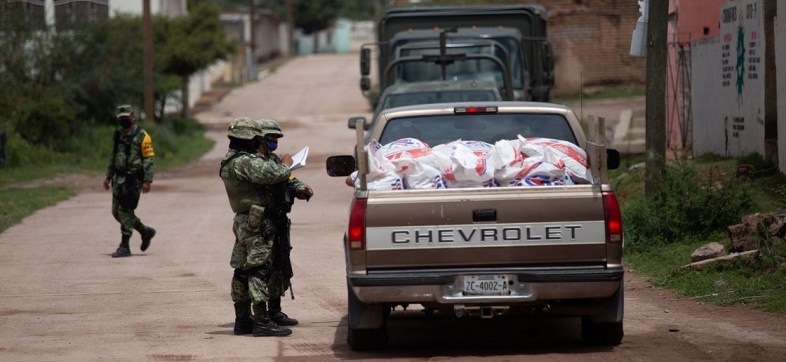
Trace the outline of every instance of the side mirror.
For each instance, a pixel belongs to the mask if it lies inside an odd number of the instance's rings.
[[[547,41],[543,41],[544,57],[545,61],[544,63],[545,69],[543,70],[549,71],[553,70],[554,66],[554,60],[553,47],[551,43]]]
[[[618,150],[610,148],[606,150],[607,156],[607,169],[611,170],[619,168],[620,164],[620,154]]]
[[[348,121],[348,128],[352,129],[356,129],[356,125],[358,120],[362,121],[364,131],[368,129],[369,125],[365,117],[361,116],[353,116],[355,117],[350,117]]]
[[[336,177],[347,176],[351,174],[357,169],[355,159],[352,155],[338,155],[336,156],[329,156],[326,160],[326,170],[328,175],[332,177]]]
[[[544,71],[547,75],[546,83],[549,85],[554,85],[554,79],[553,72],[555,64],[554,63],[554,58],[553,47],[551,43],[547,41],[543,42],[544,56],[544,67],[545,67]]]
[[[361,49],[360,60],[360,68],[361,74],[362,76],[366,76],[370,75],[371,50],[365,47]]]
[[[360,87],[362,91],[368,91],[371,89],[371,85],[370,78],[366,76],[362,76],[360,80]]]

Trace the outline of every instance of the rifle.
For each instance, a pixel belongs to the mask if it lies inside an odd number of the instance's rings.
[[[289,236],[291,222],[287,215],[290,211],[295,197],[295,189],[289,186],[288,181],[284,181],[272,186],[271,189],[273,196],[273,204],[266,210],[275,227],[275,236],[273,250],[274,261],[273,268],[281,273],[284,278],[290,279],[294,276],[290,257],[290,253],[292,248]]]

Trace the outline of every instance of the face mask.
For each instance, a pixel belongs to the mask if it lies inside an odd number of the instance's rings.
[[[125,129],[130,127],[131,125],[131,119],[129,118],[122,118],[121,117],[120,122],[121,127]]]
[[[265,142],[266,147],[271,151],[275,151],[277,148],[278,141],[276,140],[274,140],[266,139]]]

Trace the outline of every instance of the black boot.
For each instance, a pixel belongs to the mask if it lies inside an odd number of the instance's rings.
[[[235,314],[236,316],[234,326],[234,335],[240,335],[250,334],[253,332],[255,321],[251,314],[251,309],[250,302],[241,302],[239,303],[234,303]]]
[[[254,305],[255,322],[254,327],[252,332],[255,337],[266,336],[289,336],[292,332],[290,329],[279,326],[267,316],[266,310],[264,302]]]
[[[280,297],[275,299],[270,299],[268,302],[268,317],[277,324],[281,326],[293,326],[298,324],[298,320],[288,317],[285,313],[281,312],[281,301]]]
[[[122,257],[126,257],[131,256],[131,254],[129,246],[130,234],[129,236],[123,235],[119,246],[115,252],[112,255],[113,258]]]
[[[155,236],[156,232],[155,228],[144,226],[139,220],[134,227],[140,234],[142,239],[142,243],[140,248],[143,252],[147,250],[153,237]]]

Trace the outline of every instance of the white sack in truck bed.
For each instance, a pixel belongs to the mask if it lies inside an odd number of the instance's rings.
[[[569,142],[546,138],[525,138],[520,136],[515,140],[500,140],[493,145],[480,141],[457,140],[431,148],[422,141],[412,138],[405,138],[383,145],[374,140],[368,145],[369,171],[367,178],[369,190],[427,189],[432,188],[544,186],[590,183],[592,179],[586,153],[583,149]],[[359,184],[357,176],[353,174],[356,188]]]

